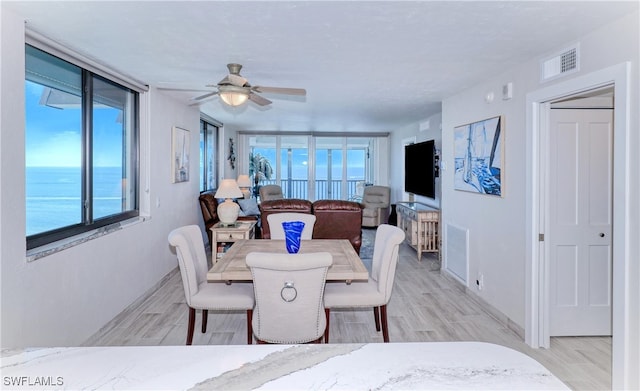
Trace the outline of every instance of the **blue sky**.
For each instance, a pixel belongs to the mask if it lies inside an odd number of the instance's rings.
[[[43,90],[41,85],[26,81],[26,111],[27,115],[26,124],[26,166],[80,167],[81,163],[81,112],[79,108],[57,109],[38,104]],[[100,147],[94,149],[94,161],[96,166],[121,166],[121,124],[117,122],[118,109],[94,109],[94,144]]]

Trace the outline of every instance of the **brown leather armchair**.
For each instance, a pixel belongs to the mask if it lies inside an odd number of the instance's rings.
[[[218,204],[213,192],[202,192],[199,197],[199,201],[203,217],[206,232],[209,239],[210,244],[212,240],[212,234],[210,228],[219,221],[217,213],[217,208]]]
[[[273,184],[275,185],[264,185],[259,188],[260,199],[262,202],[271,200],[282,199],[284,198],[281,186]]]
[[[267,216],[273,213],[291,212],[312,214],[312,204],[310,201],[301,199],[278,199],[273,200],[263,201],[259,206],[261,212],[262,232],[262,238],[267,240],[271,238]]]
[[[386,186],[370,186],[365,187],[362,199],[362,203],[364,207],[363,212],[363,221],[362,225],[366,227],[376,227],[382,224],[387,224],[390,212],[390,188]]]
[[[362,205],[356,202],[340,200],[318,200],[313,203],[313,213],[316,217],[316,222],[314,227],[313,236],[314,239],[348,239],[358,254],[362,243],[362,219],[363,214]]]

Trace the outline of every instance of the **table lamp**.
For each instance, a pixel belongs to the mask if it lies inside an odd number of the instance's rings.
[[[239,211],[239,205],[231,200],[234,198],[238,198],[243,197],[243,194],[235,180],[231,179],[223,179],[214,196],[216,198],[223,198],[226,200],[218,206],[217,211],[220,222],[225,225],[230,225],[235,223],[238,217]]]
[[[243,194],[245,199],[250,197],[250,192],[251,182],[249,176],[245,174],[243,174],[238,176],[237,182]]]

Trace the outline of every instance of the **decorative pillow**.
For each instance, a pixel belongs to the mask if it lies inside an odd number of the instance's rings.
[[[250,215],[260,215],[260,211],[257,204],[256,200],[252,198],[248,198],[250,199],[238,199],[238,202],[242,211],[245,215],[249,216]]]

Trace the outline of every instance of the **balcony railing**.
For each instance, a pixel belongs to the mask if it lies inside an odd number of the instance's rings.
[[[346,194],[343,198],[342,194],[343,180],[315,180],[315,195],[314,200],[325,199],[351,199],[357,195],[357,183],[363,181],[363,179],[351,179],[346,181],[347,189]],[[304,179],[283,179],[280,182],[284,197],[288,198],[309,199],[308,194],[308,180]],[[263,180],[260,185],[277,184],[277,180]]]

